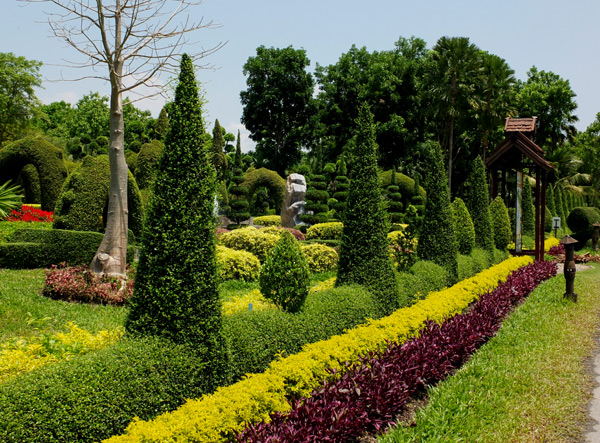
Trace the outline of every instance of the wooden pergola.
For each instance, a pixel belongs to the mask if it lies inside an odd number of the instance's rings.
[[[496,147],[491,156],[486,159],[485,164],[492,177],[492,195],[494,199],[498,195],[499,189],[502,197],[506,202],[507,182],[507,173],[515,171],[518,177],[522,177],[523,168],[528,168],[530,176],[534,172],[536,178],[535,195],[535,250],[516,250],[515,254],[530,254],[535,256],[535,260],[540,261],[544,259],[544,234],[547,180],[547,173],[554,168],[544,157],[544,151],[533,142],[532,138],[535,132],[537,117],[530,118],[507,118],[505,126],[505,140]],[[522,181],[517,180],[517,187],[521,186],[517,191],[517,196],[522,189]],[[517,244],[517,239],[515,234],[515,244]],[[517,219],[516,224],[521,221]]]

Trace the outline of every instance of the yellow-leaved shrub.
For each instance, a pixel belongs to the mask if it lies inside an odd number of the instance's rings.
[[[222,234],[219,239],[221,244],[231,249],[247,251],[255,255],[262,263],[266,258],[269,251],[275,244],[279,240],[280,236],[275,234],[264,232],[253,227],[244,227],[246,228],[237,229],[233,231]]]
[[[216,245],[217,277],[220,282],[227,280],[235,279],[245,281],[253,281],[257,280],[260,272],[261,264],[258,258],[250,252],[242,250],[237,250],[221,245]]]
[[[321,240],[337,240],[341,239],[343,228],[343,222],[327,222],[325,223],[319,223],[311,226],[307,229],[306,236],[306,240],[316,239]]]
[[[254,217],[253,222],[255,225],[266,226],[281,226],[281,216],[277,215],[265,215],[267,216],[262,216]]]
[[[17,375],[28,372],[51,363],[70,359],[74,356],[102,348],[114,343],[121,338],[124,332],[123,327],[110,331],[104,330],[93,334],[79,327],[70,321],[67,325],[68,332],[59,332],[51,335],[43,333],[37,336],[27,339],[23,338],[15,339],[0,345],[0,382]]]
[[[257,422],[268,418],[269,412],[290,410],[285,396],[306,396],[328,376],[327,368],[340,368],[340,362],[355,362],[368,351],[384,347],[389,341],[401,343],[418,333],[424,322],[429,319],[439,322],[462,311],[478,298],[480,294],[492,289],[505,280],[511,272],[531,262],[531,258],[526,256],[511,258],[447,289],[431,293],[424,299],[409,307],[400,309],[388,317],[373,321],[330,339],[306,345],[301,352],[272,362],[264,373],[248,375],[246,379],[227,387],[219,388],[215,393],[196,400],[189,400],[177,410],[160,416],[149,422],[136,420],[129,425],[125,435],[113,437],[105,441],[110,443],[141,442],[229,442],[236,431],[243,430],[246,422]]]
[[[259,311],[270,309],[277,309],[276,305],[265,299],[258,289],[255,289],[246,294],[228,301],[223,302],[222,309],[223,315],[230,315],[242,311],[250,310],[249,309],[250,302],[252,305],[252,310]]]
[[[309,267],[310,273],[317,273],[331,271],[337,268],[338,260],[339,256],[335,249],[322,244],[315,243],[313,244],[306,244],[301,246],[301,250],[307,260]]]

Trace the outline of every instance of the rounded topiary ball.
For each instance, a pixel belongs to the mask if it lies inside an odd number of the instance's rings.
[[[261,269],[259,280],[260,290],[264,297],[270,300],[287,312],[296,312],[300,310],[308,294],[309,286],[309,270],[307,260],[301,251],[298,243],[290,232],[284,231],[278,241],[269,253]]]

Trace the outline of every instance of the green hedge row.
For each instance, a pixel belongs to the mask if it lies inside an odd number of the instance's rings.
[[[103,238],[103,234],[96,232],[75,231],[51,229],[18,229],[13,233],[9,243],[0,243],[0,267],[16,269],[41,268],[65,262],[69,265],[89,264],[94,256]],[[135,246],[131,245],[128,247],[127,262],[132,263],[135,251]]]
[[[187,399],[201,396],[206,390],[203,373],[204,365],[199,362],[191,348],[155,339],[125,339],[108,348],[33,371],[0,384],[0,441],[17,443],[89,442],[97,441],[122,432],[135,416],[145,419],[150,419],[164,412],[175,409]]]

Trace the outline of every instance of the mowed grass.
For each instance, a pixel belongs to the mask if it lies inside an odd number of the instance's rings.
[[[380,437],[380,442],[569,442],[582,441],[588,425],[587,409],[593,383],[590,366],[600,319],[600,267],[594,264],[594,269],[576,273],[575,290],[579,296],[579,303],[564,300],[565,280],[561,274],[540,285],[530,296],[505,322],[498,334],[478,351],[469,362],[454,375],[430,390],[428,404],[416,413],[414,426],[401,426]]]
[[[80,327],[90,332],[95,333],[101,330],[111,330],[123,325],[127,314],[127,308],[56,301],[40,295],[44,280],[44,269],[18,270],[0,269],[0,344],[11,338],[37,336],[42,329],[45,333],[64,332],[68,322],[73,322]]]

